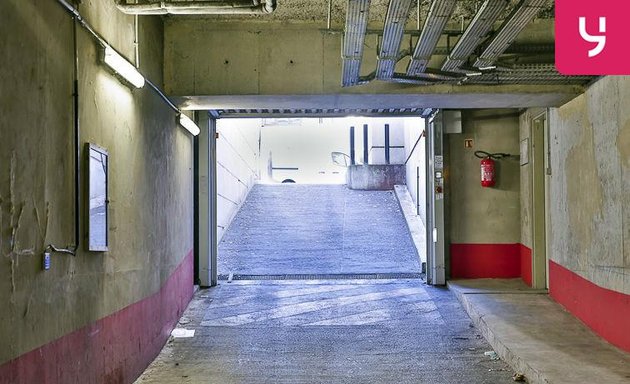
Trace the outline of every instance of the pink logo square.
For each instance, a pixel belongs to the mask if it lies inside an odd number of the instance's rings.
[[[561,74],[568,75],[619,75],[630,74],[630,54],[628,40],[630,34],[627,30],[630,25],[628,18],[630,14],[630,0],[555,0],[555,55],[556,67]]]

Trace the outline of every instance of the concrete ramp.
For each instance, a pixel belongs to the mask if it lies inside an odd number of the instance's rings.
[[[351,190],[342,185],[314,185],[283,184],[279,185],[255,185],[219,245],[218,270],[220,275],[241,274],[257,275],[308,274],[369,274],[376,277],[380,274],[407,273],[420,273],[420,263],[405,221],[393,191],[361,191]]]

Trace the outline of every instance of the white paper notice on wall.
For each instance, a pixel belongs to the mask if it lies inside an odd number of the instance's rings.
[[[434,166],[435,170],[442,170],[443,168],[443,156],[439,155],[435,155],[437,156],[434,156]]]

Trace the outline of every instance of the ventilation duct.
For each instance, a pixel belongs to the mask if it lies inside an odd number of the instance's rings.
[[[478,68],[492,67],[500,55],[504,53],[513,42],[521,31],[534,19],[541,9],[548,7],[551,0],[522,0],[500,28],[490,43],[476,61],[474,66]]]
[[[404,32],[406,22],[411,6],[412,0],[390,0],[384,27],[382,40],[378,58],[376,73],[376,78],[383,80],[391,79],[394,73],[395,66],[398,60],[398,55]]]
[[[349,0],[348,5],[344,30],[344,36],[342,52],[342,87],[357,85],[359,82],[359,76],[362,56],[369,12],[370,0]]]
[[[116,4],[119,10],[127,14],[142,15],[154,15],[177,14],[185,15],[200,14],[268,14],[273,12],[276,8],[276,0],[266,0],[262,2],[258,0],[240,0],[228,1],[224,0],[214,1],[153,1],[143,0],[136,2],[130,3],[126,0],[116,0]]]
[[[431,57],[435,50],[443,30],[451,15],[457,2],[456,0],[434,0],[431,5],[429,12],[422,31],[416,46],[407,70],[407,75],[412,76],[417,75],[425,71]]]
[[[459,40],[443,65],[441,70],[450,72],[459,71],[470,55],[474,52],[475,48],[482,43],[505,8],[508,4],[508,0],[486,0],[482,5],[480,9],[477,13],[464,33]]]

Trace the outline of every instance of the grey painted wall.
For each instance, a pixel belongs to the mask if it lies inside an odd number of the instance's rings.
[[[63,247],[74,242],[73,133],[73,62],[71,17],[54,1],[9,0],[0,2],[0,45],[3,55],[0,65],[0,256],[0,302],[4,303],[0,316],[0,364],[97,320],[155,293],[193,247],[192,217],[192,139],[188,133],[176,125],[174,113],[150,89],[131,90],[122,84],[100,63],[98,46],[83,30],[79,30],[79,76],[81,141],[97,144],[109,150],[110,251],[102,253],[86,252],[82,245],[77,256],[53,254],[51,270],[44,272],[41,267],[44,248],[49,242]],[[113,1],[82,2],[81,13],[122,54],[133,60],[133,18],[116,11]],[[163,28],[160,18],[144,17],[140,19],[140,44],[141,70],[157,84],[162,84]],[[84,222],[80,234],[85,235]]]
[[[495,110],[462,111],[463,129],[462,134],[448,134],[450,152],[449,169],[451,173],[445,175],[450,198],[450,234],[452,243],[519,243],[521,235],[520,204],[520,174],[518,158],[512,158],[496,161],[497,184],[491,188],[483,188],[480,184],[480,160],[473,155],[476,150],[482,150],[488,152],[501,152],[519,155],[519,121],[516,109]],[[464,147],[464,139],[473,139],[474,146],[470,149]]]
[[[630,101],[630,77],[605,77],[590,87],[588,91],[560,108],[552,109],[550,115],[551,158],[550,197],[551,220],[550,259],[602,287],[630,294],[630,193]]]

